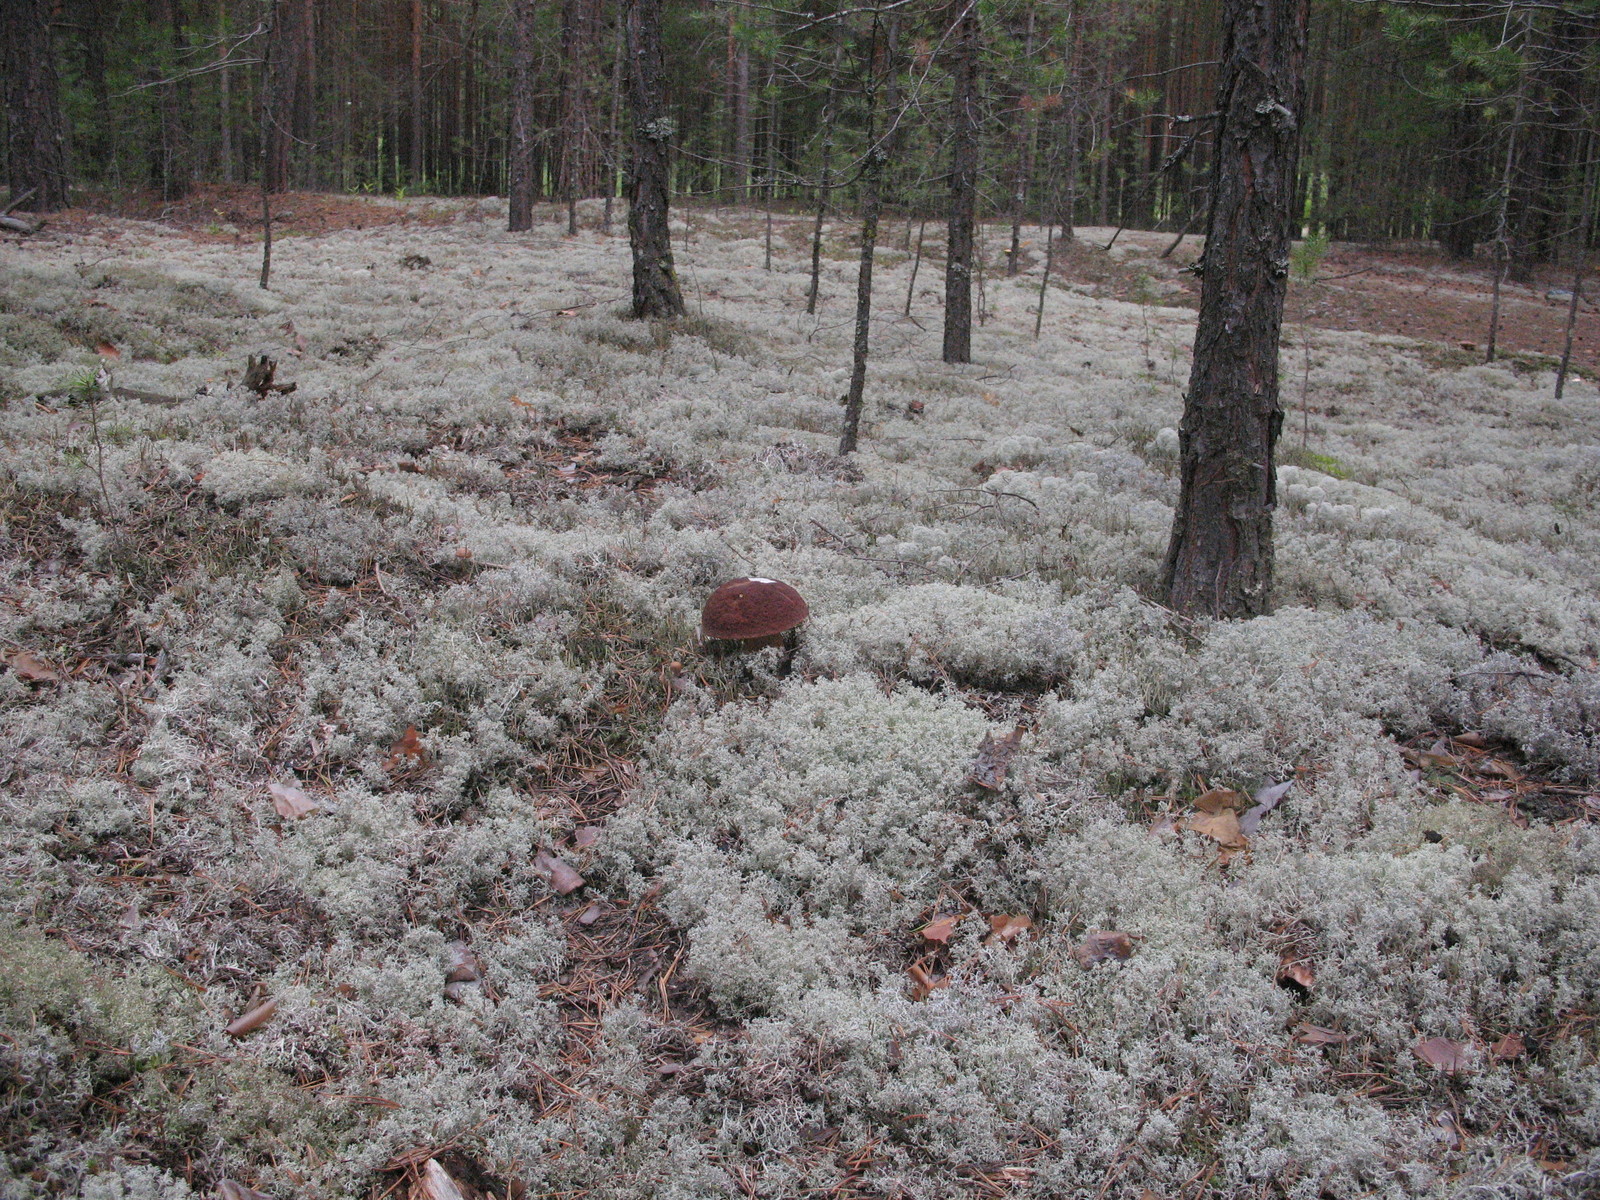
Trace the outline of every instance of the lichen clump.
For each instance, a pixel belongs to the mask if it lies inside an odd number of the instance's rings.
[[[11,1198],[212,1196],[225,1178],[283,1198],[383,1195],[428,1156],[481,1191],[624,1198],[826,1194],[1399,1197],[1584,1195],[1600,1169],[1600,848],[1592,796],[1600,784],[1599,409],[1594,385],[1482,366],[1430,366],[1410,342],[1308,330],[1316,362],[1279,479],[1277,612],[1246,624],[1185,623],[1150,601],[1171,523],[1189,312],[1109,301],[1070,279],[1032,339],[1037,276],[993,287],[975,369],[945,367],[921,325],[877,336],[860,453],[834,457],[854,260],[830,225],[819,322],[804,315],[806,223],[779,217],[770,275],[761,219],[698,211],[674,247],[701,316],[647,326],[605,309],[627,274],[627,239],[552,221],[511,238],[502,201],[427,201],[431,223],[291,239],[276,250],[273,292],[253,288],[250,251],[111,221],[68,244],[1,245],[0,373],[0,746],[0,1192]],[[812,613],[793,653],[716,657],[697,642],[701,602],[721,581],[754,576],[792,582]],[[1293,783],[1240,850],[1188,823],[1202,792]],[[28,401],[95,365],[83,331],[118,342],[117,394],[78,408]],[[298,390],[259,398],[235,382],[247,355],[269,353]],[[1160,240],[1128,233],[1122,261],[1160,297]],[[1020,729],[1003,773],[974,778],[985,737]],[[266,996],[273,1019],[235,1039],[227,1023]],[[1084,955],[1088,936],[1122,933],[1127,957]],[[1452,1071],[1416,1052],[1430,1038],[1458,1048]],[[909,261],[880,262],[885,288],[909,285]]]

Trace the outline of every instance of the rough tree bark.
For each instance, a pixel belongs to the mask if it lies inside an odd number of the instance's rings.
[[[301,12],[299,5],[282,0],[274,0],[270,6],[270,25],[266,37],[267,52],[263,64],[262,96],[264,161],[264,188],[274,194],[286,191],[290,185],[290,165],[293,142],[292,125],[295,97],[300,81],[300,53],[303,42],[298,29]]]
[[[55,5],[48,0],[5,0],[0,5],[0,75],[4,76],[3,97],[7,113],[7,152],[8,180],[13,198],[31,192],[28,208],[37,212],[53,212],[70,204],[66,143],[49,21]]]
[[[675,131],[664,100],[661,30],[661,0],[629,0],[627,18],[630,99],[633,112],[633,143],[630,175],[628,221],[633,264],[633,315],[637,318],[668,318],[683,315],[685,308],[674,270],[669,227],[669,142]]]
[[[419,187],[425,172],[425,127],[423,59],[422,53],[424,22],[423,0],[412,0],[410,7],[409,141],[408,154],[408,185],[413,188]]]
[[[533,200],[534,42],[536,15],[535,0],[515,0],[512,30],[512,72],[510,109],[509,204],[508,232],[531,230]]]
[[[1278,391],[1278,349],[1289,264],[1291,214],[1304,95],[1308,0],[1223,0],[1224,38],[1218,89],[1218,117],[1193,367],[1180,430],[1181,489],[1164,570],[1164,589],[1169,606],[1182,613],[1227,618],[1256,616],[1270,611],[1273,562],[1272,517],[1275,504],[1275,445],[1283,420]]]
[[[562,107],[561,186],[568,210],[568,235],[577,235],[577,200],[589,193],[592,175],[591,150],[593,138],[589,83],[593,73],[591,57],[592,33],[592,7],[587,0],[564,0],[562,7]]]
[[[977,0],[967,0],[952,41],[952,72],[953,76],[950,196],[942,360],[949,364],[971,362],[973,250],[979,157],[978,87],[979,83],[978,20]]]
[[[726,105],[729,117],[730,174],[736,202],[746,202],[752,165],[752,125],[750,95],[750,54],[748,42],[739,32],[738,23],[748,19],[749,0],[740,0],[728,10],[727,25]]]

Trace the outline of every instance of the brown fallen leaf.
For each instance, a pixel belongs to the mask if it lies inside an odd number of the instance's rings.
[[[597,902],[592,902],[577,916],[577,921],[580,925],[589,926],[594,924],[602,914],[601,905]]]
[[[577,829],[573,837],[573,842],[576,847],[585,848],[592,846],[598,841],[602,831],[599,826],[585,826]]]
[[[939,917],[924,926],[920,932],[922,937],[930,943],[947,944],[953,933],[955,925],[961,918],[962,914],[954,914],[949,916]]]
[[[267,788],[272,797],[274,808],[281,817],[290,820],[302,818],[319,809],[321,805],[300,788],[272,783],[268,783]]]
[[[1150,835],[1156,837],[1162,837],[1176,833],[1178,828],[1175,818],[1170,812],[1162,812],[1152,824],[1149,831]]]
[[[1014,940],[1022,933],[1032,927],[1033,923],[1030,918],[1024,915],[995,914],[990,917],[991,937],[1004,943],[1009,943]]]
[[[1297,1032],[1294,1040],[1307,1045],[1343,1045],[1351,1039],[1349,1034],[1302,1022],[1297,1027]]]
[[[224,1178],[217,1183],[216,1194],[216,1200],[273,1200],[270,1195],[230,1179]]]
[[[1200,833],[1213,839],[1226,850],[1242,850],[1248,848],[1248,842],[1241,831],[1238,813],[1231,808],[1221,808],[1214,812],[1199,811],[1185,819],[1180,828]]]
[[[1292,780],[1265,787],[1257,791],[1253,798],[1256,803],[1239,817],[1240,832],[1248,837],[1256,834],[1261,819],[1281,802],[1292,787]]]
[[[414,726],[408,726],[403,734],[391,746],[384,766],[391,772],[409,767],[421,767],[427,765],[429,758],[426,748],[421,744],[419,735]]]
[[[236,1018],[225,1027],[224,1033],[236,1039],[242,1038],[266,1024],[276,1014],[277,1004],[276,999],[267,999]]]
[[[3,660],[19,678],[31,683],[60,682],[65,678],[60,672],[45,660],[27,650],[20,650],[6,656]]]
[[[1086,968],[1111,959],[1124,960],[1130,957],[1133,951],[1132,937],[1128,934],[1120,931],[1091,931],[1072,951],[1075,958]]]
[[[1488,739],[1481,733],[1468,731],[1457,735],[1454,739],[1458,744],[1477,749],[1487,749]]]
[[[103,357],[113,359],[120,359],[122,353],[113,344],[105,340],[100,340],[95,347],[96,353]]]
[[[1018,749],[1025,730],[1020,724],[1010,733],[998,739],[986,733],[978,749],[976,757],[968,775],[969,781],[987,790],[996,791],[1002,786],[1010,763]]]
[[[1292,991],[1297,991],[1304,997],[1309,995],[1315,980],[1313,965],[1307,960],[1287,950],[1281,957],[1275,980],[1278,985]]]
[[[446,981],[451,983],[464,982],[476,982],[482,979],[482,966],[465,941],[453,941],[447,947],[448,960],[446,967]]]
[[[1411,1047],[1413,1053],[1431,1066],[1448,1074],[1454,1074],[1464,1069],[1467,1064],[1467,1046],[1444,1038],[1435,1037],[1421,1041]]]
[[[1196,810],[1202,813],[1213,814],[1226,810],[1236,811],[1244,807],[1245,797],[1237,791],[1217,788],[1209,790],[1196,798],[1193,803]]]
[[[1503,760],[1490,758],[1481,764],[1480,769],[1486,773],[1497,775],[1512,782],[1519,782],[1522,778],[1521,773],[1514,767]]]
[[[931,974],[919,964],[913,964],[906,970],[913,982],[911,997],[914,1001],[924,1000],[935,991],[948,987],[950,982],[947,976],[938,976]]]
[[[1526,1051],[1526,1045],[1524,1039],[1517,1033],[1508,1033],[1500,1038],[1493,1047],[1491,1052],[1494,1057],[1502,1061],[1509,1061],[1521,1057]]]
[[[562,895],[566,895],[585,885],[585,879],[578,872],[559,858],[542,849],[535,857],[531,865],[534,872],[546,879],[554,891]]]

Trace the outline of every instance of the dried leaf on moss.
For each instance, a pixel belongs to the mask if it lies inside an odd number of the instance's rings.
[[[1133,951],[1133,941],[1131,935],[1121,931],[1090,931],[1082,942],[1074,947],[1072,953],[1082,966],[1087,968],[1109,960],[1124,960],[1130,957]]]
[[[1213,839],[1226,850],[1242,850],[1247,848],[1248,842],[1241,831],[1238,813],[1230,808],[1222,808],[1213,812],[1200,811],[1187,818],[1183,823],[1182,828],[1202,834]]]
[[[5,657],[4,661],[19,678],[31,683],[60,682],[65,676],[45,660],[27,650],[19,650]]]
[[[1315,971],[1310,961],[1292,952],[1286,952],[1281,956],[1275,979],[1278,985],[1292,991],[1296,991],[1308,997],[1315,981]]]
[[[1210,789],[1195,799],[1194,806],[1197,811],[1206,814],[1213,814],[1223,811],[1236,811],[1244,806],[1244,796],[1233,789]]]
[[[1004,943],[1009,943],[1032,926],[1033,922],[1025,915],[995,914],[990,917],[991,937]]]
[[[300,788],[272,783],[268,783],[267,788],[272,798],[274,808],[280,816],[287,820],[293,820],[302,818],[321,808],[320,803],[312,798]]]
[[[1445,1038],[1436,1037],[1420,1041],[1411,1047],[1413,1053],[1431,1066],[1448,1074],[1454,1074],[1467,1068],[1467,1046]]]
[[[1281,802],[1292,787],[1294,781],[1290,780],[1259,789],[1254,795],[1255,805],[1240,816],[1239,820],[1240,830],[1245,836],[1253,836],[1258,829],[1261,819]]]
[[[262,1027],[275,1015],[278,1002],[274,999],[267,999],[236,1018],[226,1026],[224,1031],[227,1035],[236,1039],[242,1038]]]
[[[385,762],[386,768],[392,772],[398,770],[426,765],[429,758],[426,748],[421,744],[419,734],[414,726],[408,726],[403,734],[391,746]]]
[[[906,970],[912,981],[911,998],[916,1001],[924,1000],[935,991],[948,987],[950,982],[947,976],[932,974],[920,964],[913,964]]]
[[[1350,1041],[1350,1034],[1302,1022],[1297,1027],[1297,1032],[1294,1040],[1306,1045],[1341,1045]]]
[[[1019,725],[1010,733],[998,739],[987,732],[980,744],[976,757],[968,775],[969,781],[987,790],[998,791],[1003,784],[1010,762],[1018,750],[1024,731]]]
[[[1498,1060],[1507,1061],[1521,1057],[1526,1051],[1526,1045],[1524,1040],[1519,1034],[1509,1033],[1499,1038],[1490,1052]]]
[[[533,870],[549,882],[553,890],[562,895],[568,894],[583,886],[586,882],[583,876],[562,860],[546,851],[541,850],[535,857],[531,865]]]

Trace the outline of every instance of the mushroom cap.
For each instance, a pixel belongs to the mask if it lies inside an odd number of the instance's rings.
[[[793,587],[780,581],[759,577],[732,580],[719,586],[708,598],[702,610],[700,633],[701,639],[743,640],[765,638],[784,633],[807,619],[809,612],[806,602]]]

